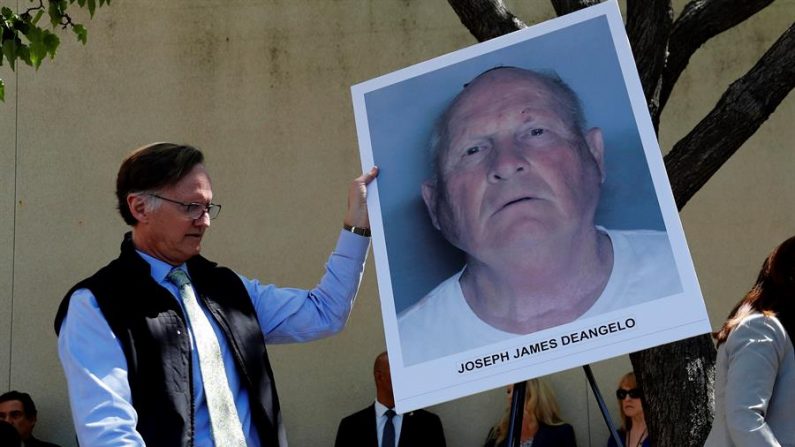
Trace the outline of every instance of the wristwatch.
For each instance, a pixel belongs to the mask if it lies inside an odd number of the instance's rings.
[[[344,224],[343,226],[344,230],[349,231],[355,234],[366,237],[370,237],[371,236],[371,232],[370,228],[359,227],[348,225],[349,224]]]

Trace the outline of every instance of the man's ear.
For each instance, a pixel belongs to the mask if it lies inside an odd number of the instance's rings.
[[[421,187],[422,197],[424,201],[433,226],[438,230],[440,230],[440,226],[438,221],[438,217],[436,214],[437,188],[435,180],[425,180]]]
[[[600,173],[601,183],[604,183],[606,176],[606,172],[604,166],[604,145],[602,132],[600,128],[594,127],[586,132],[585,138],[589,151],[595,162]]]
[[[145,222],[148,218],[148,209],[146,199],[143,198],[141,194],[127,194],[127,205],[133,217],[139,222]]]

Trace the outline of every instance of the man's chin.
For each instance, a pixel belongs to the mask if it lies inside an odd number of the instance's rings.
[[[200,254],[201,248],[201,238],[195,239],[185,246],[184,254],[188,259],[192,257]]]
[[[202,244],[198,243],[193,247],[192,252],[192,256],[195,256],[200,254],[201,250],[201,245]]]

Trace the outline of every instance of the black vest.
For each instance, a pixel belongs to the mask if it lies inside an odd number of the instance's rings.
[[[136,429],[149,446],[192,446],[194,427],[191,350],[190,341],[181,307],[169,292],[151,279],[149,264],[136,253],[129,232],[122,243],[120,256],[89,278],[75,285],[66,295],[61,303],[55,321],[56,335],[67,313],[70,297],[76,289],[85,288],[92,292],[106,320],[121,344],[126,359],[133,406],[139,417]],[[225,335],[234,358],[237,372],[249,395],[252,421],[264,446],[287,446],[279,406],[264,339],[249,296],[241,280],[232,270],[220,266],[197,255],[186,263],[199,301],[205,306]]]

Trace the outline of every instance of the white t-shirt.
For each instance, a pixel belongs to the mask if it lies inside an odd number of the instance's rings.
[[[398,321],[404,364],[410,365],[442,357],[508,339],[518,335],[497,329],[484,322],[474,313],[465,300],[459,281],[463,269],[443,282],[424,297],[399,315]],[[600,227],[611,239],[614,257],[611,275],[599,298],[580,318],[586,318],[678,293],[683,291],[666,232],[647,230],[606,230]]]

